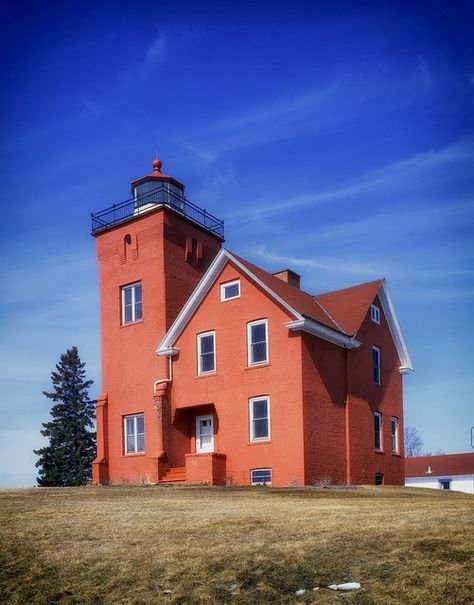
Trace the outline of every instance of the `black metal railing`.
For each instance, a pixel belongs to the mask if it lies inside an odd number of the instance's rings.
[[[168,188],[166,183],[151,191],[113,205],[97,213],[91,213],[92,225],[92,235],[110,227],[126,221],[150,211],[161,205],[167,206],[180,213],[187,218],[218,236],[219,238],[224,239],[224,221],[216,217],[204,209],[200,208],[184,197],[178,195]]]

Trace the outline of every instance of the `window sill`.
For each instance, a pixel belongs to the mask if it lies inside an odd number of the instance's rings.
[[[122,454],[123,459],[124,458],[135,457],[145,456],[147,454],[144,452],[138,452],[136,453],[130,453]]]
[[[386,452],[383,450],[378,450],[376,449],[374,450],[375,454],[384,455],[385,455]]]
[[[195,379],[201,379],[217,375],[217,372],[215,371],[211,372],[205,373],[202,374],[198,374],[196,377],[195,375]]]
[[[402,454],[398,452],[391,452],[391,455],[395,457],[402,457]]]
[[[137,324],[141,324],[144,322],[142,318],[141,320],[133,321],[135,322],[130,322],[125,324],[121,324],[120,327],[121,328],[126,328],[137,325]]]
[[[267,367],[271,365],[270,362],[261,362],[261,363],[249,365],[246,368],[245,366],[245,370],[251,370],[264,367]]]
[[[269,444],[273,443],[271,439],[260,439],[262,440],[258,440],[250,441],[246,444],[250,446],[256,445]]]

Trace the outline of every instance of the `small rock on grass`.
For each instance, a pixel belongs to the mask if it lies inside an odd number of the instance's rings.
[[[304,589],[299,589],[295,591],[295,595],[297,596],[301,596],[305,594],[306,590]]]
[[[167,589],[163,590],[163,593],[166,594],[171,594],[172,592],[172,590],[170,589]]]
[[[328,588],[332,590],[354,590],[359,589],[361,588],[361,584],[356,582],[348,582],[346,583],[329,585]]]
[[[228,585],[227,589],[230,591],[235,591],[236,587],[237,589],[237,584],[233,583],[232,583]]]

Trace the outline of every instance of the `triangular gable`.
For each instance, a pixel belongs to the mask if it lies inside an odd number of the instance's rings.
[[[292,330],[303,330],[339,345],[349,348],[360,347],[360,343],[337,330],[312,319],[308,319],[281,296],[282,292],[276,292],[276,282],[273,288],[269,287],[268,281],[263,274],[270,275],[265,272],[260,273],[256,267],[234,255],[227,250],[222,248],[213,261],[201,279],[196,288],[182,309],[159,345],[156,352],[160,355],[172,355],[177,352],[173,347],[182,332],[221,273],[226,264],[230,262],[253,282],[257,285],[276,303],[282,306],[294,319],[285,325]]]
[[[314,296],[319,301],[333,318],[340,324],[346,333],[356,336],[374,299],[378,295],[401,364],[400,373],[413,372],[413,366],[399,321],[396,315],[394,306],[391,300],[385,278],[349,288]]]
[[[373,302],[384,280],[380,279],[375,281],[362,284],[340,290],[334,291],[314,296],[314,299],[319,302],[347,334],[355,335],[358,331],[366,315],[371,303]]]

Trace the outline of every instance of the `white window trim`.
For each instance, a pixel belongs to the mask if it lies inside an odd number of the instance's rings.
[[[221,302],[225,302],[239,298],[240,298],[241,293],[240,295],[241,291],[240,279],[239,279],[227,282],[220,285],[220,300]],[[226,287],[232,286],[237,284],[238,286],[238,294],[235,296],[225,298],[225,291]]]
[[[121,301],[122,321],[122,325],[128,325],[142,321],[143,317],[143,288],[141,280],[136,282],[132,283],[121,287]],[[132,300],[131,304],[132,312],[132,320],[127,322],[125,320],[125,290],[131,289]],[[142,289],[142,298],[141,302],[142,306],[142,316],[140,319],[136,319],[136,312],[135,305],[136,307],[135,294],[135,288],[139,285]]]
[[[382,371],[381,366],[381,349],[378,347],[374,345],[372,348],[372,362],[371,366],[372,376],[372,382],[380,386],[381,384],[381,375]],[[375,381],[373,375],[374,371],[373,362],[373,351],[377,351],[378,355],[378,381]]]
[[[398,417],[391,416],[391,421],[390,429],[391,435],[391,445],[392,453],[398,454],[399,452],[399,421]],[[392,433],[392,424],[395,420],[395,434]],[[395,448],[394,450],[393,443],[393,439],[395,436]]]
[[[143,451],[138,451],[138,436],[139,434],[137,430],[137,417],[144,417],[144,413],[138,413],[136,414],[128,414],[123,417],[124,441],[124,449],[125,455],[141,455],[145,453],[145,446]],[[134,451],[128,451],[128,446],[127,423],[127,419],[131,418],[134,420],[133,425],[134,430],[133,434],[134,438]],[[144,438],[144,446],[145,444],[145,425],[143,434]]]
[[[208,331],[208,332],[197,334],[197,370],[199,376],[203,376],[212,374],[216,373],[216,338],[215,331]],[[211,335],[213,336],[213,356],[214,366],[213,370],[205,371],[201,369],[201,338]]]
[[[272,469],[270,468],[267,467],[263,468],[255,468],[250,470],[250,479],[251,485],[255,486],[260,485],[272,485]],[[268,482],[263,483],[259,482],[254,482],[253,479],[253,472],[255,471],[269,471],[270,475],[270,481]]]
[[[373,304],[371,304],[371,309],[370,307],[372,321],[377,324],[380,325],[380,309],[377,305]]]
[[[253,397],[249,399],[249,410],[250,432],[250,442],[265,442],[270,441],[271,437],[271,422],[270,401],[270,397],[265,395],[263,396]],[[254,416],[253,403],[256,401],[260,401],[262,400],[266,400],[267,404],[268,430],[268,435],[265,437],[261,437],[257,438],[254,434]]]
[[[247,364],[248,362],[248,367],[252,367],[269,363],[269,340],[268,319],[260,319],[262,320],[257,320],[247,323],[247,349],[248,357]],[[251,361],[251,327],[260,324],[265,324],[266,342],[266,356],[265,360],[254,362]]]
[[[383,428],[382,421],[383,421],[381,412],[376,411],[374,412],[373,413],[373,417],[378,417],[379,419],[379,440],[380,444],[379,448],[376,447],[375,442],[375,422],[374,425],[374,450],[378,452],[380,452],[384,451],[383,448]]]

